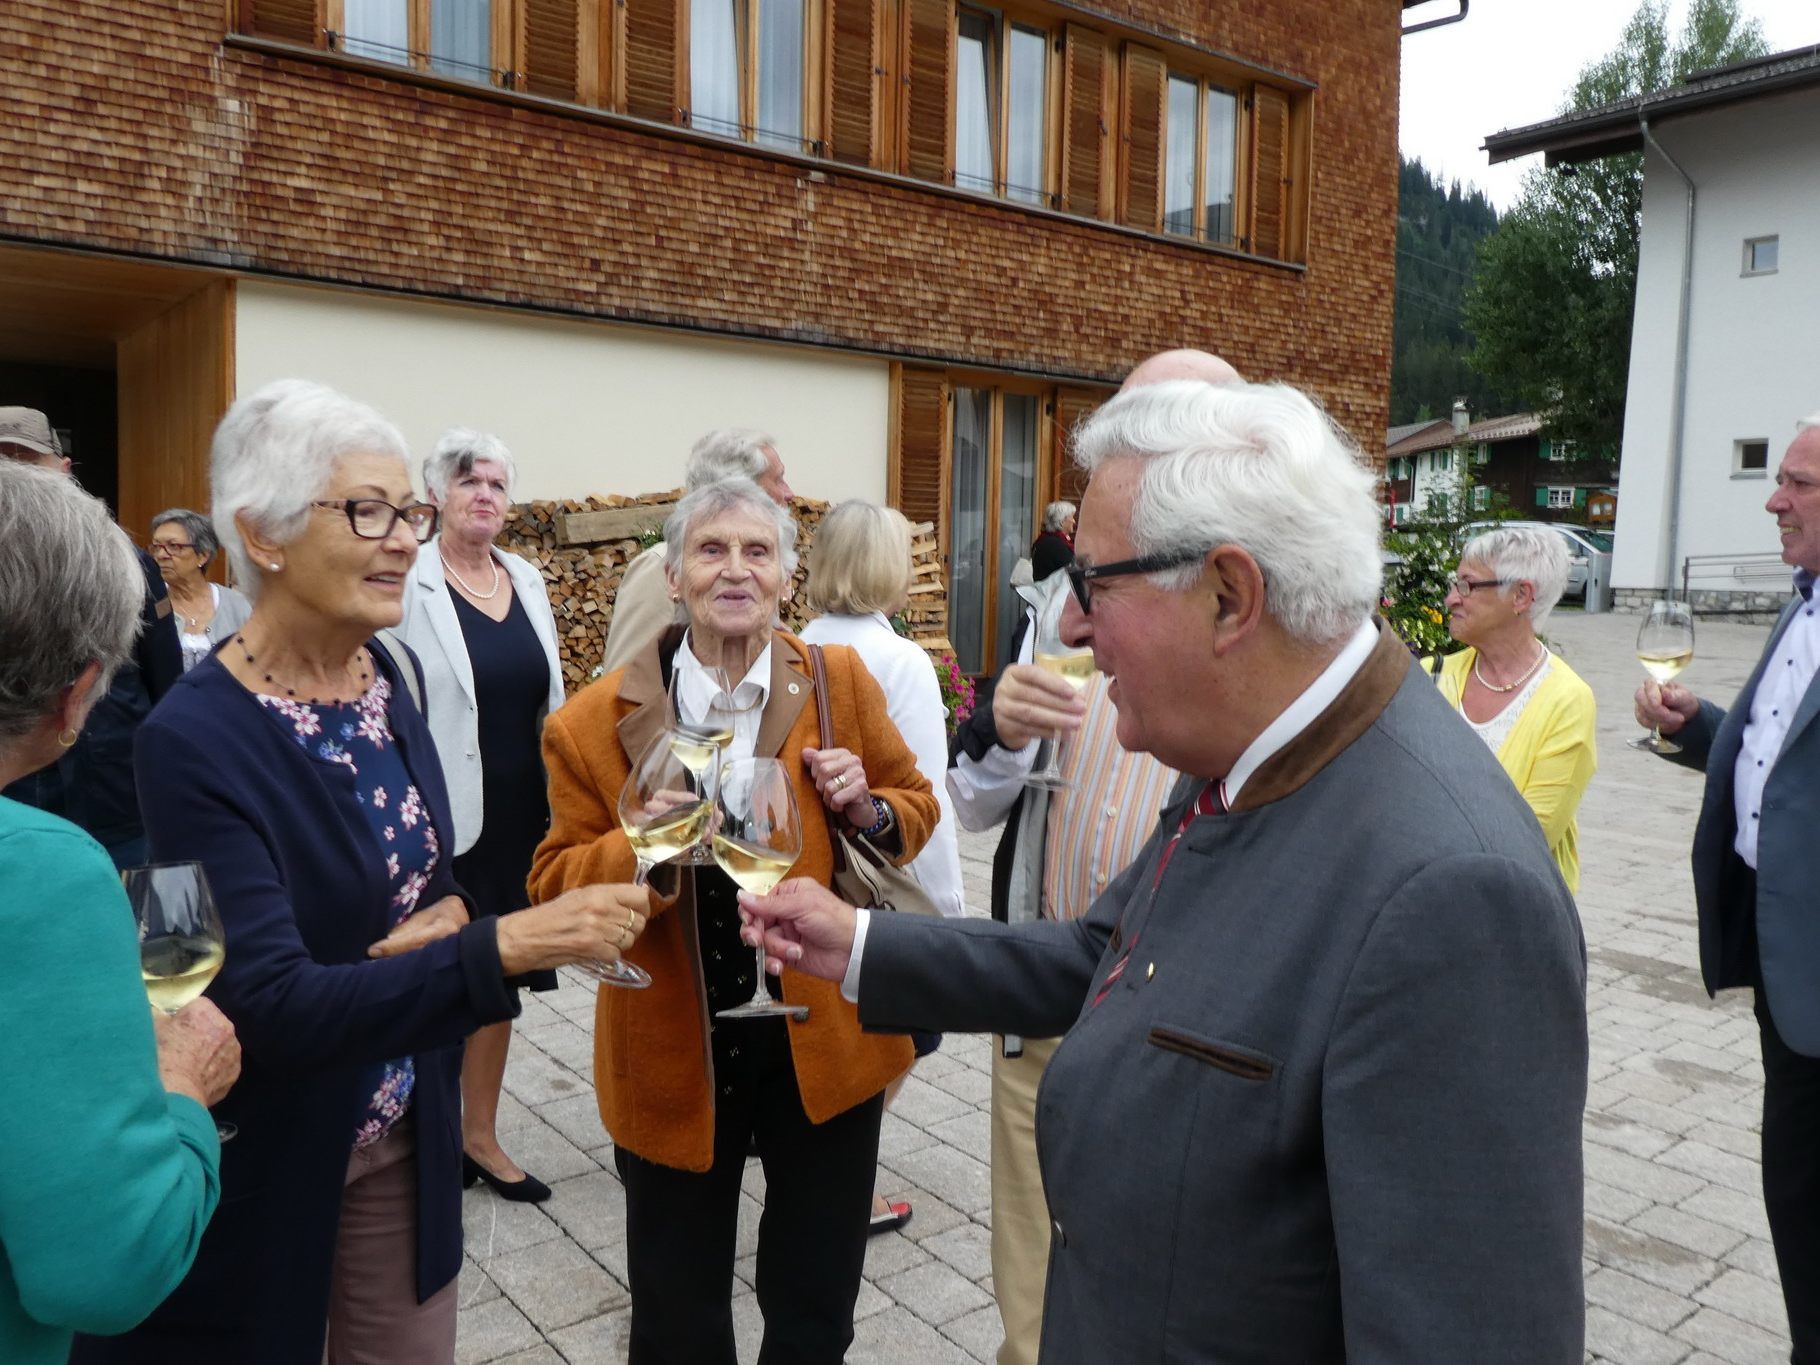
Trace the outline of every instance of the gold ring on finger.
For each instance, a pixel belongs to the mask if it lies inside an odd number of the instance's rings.
[[[844,789],[847,783],[847,779],[845,774],[841,774],[836,777],[834,781],[834,785],[836,789]]]

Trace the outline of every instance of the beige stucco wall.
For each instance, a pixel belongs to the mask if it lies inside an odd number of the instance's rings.
[[[712,427],[757,426],[777,437],[795,491],[815,498],[885,497],[889,386],[887,362],[799,347],[724,341],[687,334],[398,299],[350,291],[242,280],[237,287],[235,337],[237,394],[245,396],[273,378],[298,377],[324,382],[372,404],[398,425],[419,458],[447,426],[466,425],[495,433],[512,449],[520,473],[514,497],[530,499],[654,491],[678,485],[692,441]]]

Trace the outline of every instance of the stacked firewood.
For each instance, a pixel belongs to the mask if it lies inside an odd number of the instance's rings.
[[[516,504],[510,509],[499,545],[535,564],[542,571],[555,619],[565,686],[571,694],[597,676],[615,597],[626,566],[661,527],[682,490],[634,496],[613,495]],[[947,597],[933,527],[924,522],[913,529],[914,578],[906,618],[912,636],[935,657],[952,651],[946,637]],[[799,567],[784,613],[786,629],[799,630],[808,617],[802,590],[813,533],[830,504],[797,497],[790,507],[799,527]]]

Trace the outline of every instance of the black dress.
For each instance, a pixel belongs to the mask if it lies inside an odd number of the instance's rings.
[[[505,618],[497,623],[458,593],[451,593],[474,676],[482,777],[483,825],[475,845],[454,859],[455,880],[471,895],[480,914],[505,914],[529,905],[526,884],[534,851],[549,828],[549,811],[538,724],[548,695],[549,671],[546,655],[516,593]],[[557,972],[543,969],[511,978],[513,984],[540,991],[557,989]]]

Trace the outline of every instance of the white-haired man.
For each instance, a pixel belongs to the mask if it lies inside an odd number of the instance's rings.
[[[1076,434],[1077,458],[1089,472],[1062,636],[1092,649],[1118,713],[1118,740],[1186,774],[1146,846],[1080,921],[1016,925],[864,915],[801,881],[740,903],[776,960],[842,982],[867,1025],[1064,1034],[1044,1080],[1036,1122],[1053,1230],[1041,1352],[1045,1365],[1164,1359],[1225,1365],[1578,1365],[1583,1357],[1581,1121],[1587,1072],[1584,950],[1576,912],[1531,815],[1482,743],[1462,727],[1398,641],[1371,619],[1379,589],[1377,518],[1369,475],[1314,403],[1289,387],[1176,381],[1130,390],[1106,405]]]
[[[664,573],[665,546],[660,542],[641,552],[628,564],[615,595],[613,612],[606,639],[602,670],[609,673],[625,666],[648,642],[669,625],[682,619]],[[788,509],[793,493],[786,480],[784,465],[773,438],[763,432],[740,428],[724,428],[709,432],[694,444],[685,468],[684,493],[731,478],[750,478],[780,506]]]
[[[1812,600],[1820,562],[1820,411],[1801,421],[1781,463],[1766,509],[1776,518],[1784,561],[1795,569],[1795,589],[1751,677],[1728,712],[1678,684],[1645,683],[1635,698],[1637,720],[1676,737],[1681,749],[1671,760],[1706,772],[1705,796],[1692,849],[1702,975],[1710,994],[1729,987],[1753,987],[1764,1073],[1761,1179],[1796,1365],[1820,1362],[1820,921],[1813,892],[1820,874],[1813,838],[1820,758],[1820,604]]]

